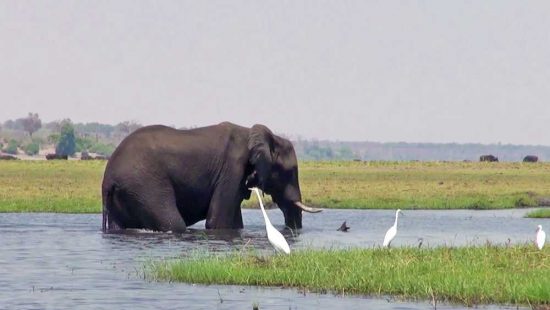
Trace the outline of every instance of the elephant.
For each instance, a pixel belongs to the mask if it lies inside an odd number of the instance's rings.
[[[192,224],[205,219],[205,229],[243,229],[243,221],[240,207],[243,200],[250,198],[250,188],[257,187],[270,196],[283,213],[286,226],[293,229],[302,228],[302,211],[318,213],[321,209],[309,207],[303,203],[298,178],[297,158],[291,142],[274,134],[266,126],[257,124],[249,128],[226,122],[220,124],[186,130],[180,130],[161,125],[146,126],[135,131],[124,139],[115,150],[107,162],[102,183],[103,221],[102,230],[106,232],[114,230],[133,228],[157,231],[183,232]]]
[[[498,162],[498,157],[497,157],[493,155],[484,155],[480,156],[480,162],[486,162],[484,161],[491,162]]]
[[[538,162],[538,157],[534,155],[528,155],[524,157],[523,162]]]

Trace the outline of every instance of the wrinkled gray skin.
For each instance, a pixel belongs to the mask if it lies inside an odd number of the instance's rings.
[[[159,125],[144,127],[136,131],[123,140],[110,158],[105,171],[102,187],[103,209],[103,231],[131,228],[139,228],[161,231],[181,232],[194,223],[206,219],[206,229],[237,229],[243,227],[240,204],[243,200],[250,198],[250,187],[256,186],[272,196],[273,200],[283,212],[286,226],[293,228],[302,228],[302,211],[299,207],[302,198],[298,181],[297,159],[291,142],[275,135],[266,126],[258,125],[248,128],[229,123],[188,130],[179,130]]]

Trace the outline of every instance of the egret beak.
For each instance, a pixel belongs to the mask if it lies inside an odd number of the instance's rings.
[[[261,196],[265,198],[265,192],[259,188],[255,187],[251,187],[253,188],[248,188],[248,190],[253,191],[256,189],[257,189],[261,192]]]

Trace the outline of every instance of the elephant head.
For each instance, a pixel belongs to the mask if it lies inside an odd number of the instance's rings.
[[[275,135],[266,127],[262,125],[254,125],[250,130],[248,145],[249,153],[249,161],[251,168],[247,176],[246,183],[246,187],[258,187],[271,196],[273,200],[283,212],[286,226],[294,229],[302,227],[302,211],[311,212],[319,212],[322,210],[309,207],[303,204],[299,185],[297,160],[294,149],[291,142]]]

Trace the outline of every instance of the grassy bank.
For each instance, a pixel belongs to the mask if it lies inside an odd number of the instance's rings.
[[[546,208],[544,209],[538,209],[530,212],[525,216],[528,218],[550,218],[550,208]]]
[[[101,182],[106,161],[0,161],[0,212],[34,212],[79,213],[96,213],[101,212]]]
[[[476,209],[507,208],[526,206],[536,206],[550,197],[550,163],[523,164],[519,163],[405,162],[301,162],[300,167],[300,183],[304,200],[310,205],[328,208],[361,208],[408,209],[414,208],[437,209],[470,208]],[[101,211],[101,198],[100,185],[106,162],[102,161],[0,161],[0,212],[67,212],[76,213]],[[243,205],[258,207],[254,198],[250,201],[245,201]]]
[[[472,248],[446,248],[424,249],[408,248],[390,249],[363,249],[316,251],[311,250],[294,252],[288,256],[259,257],[249,254],[234,254],[226,257],[212,256],[205,258],[185,259],[152,264],[150,271],[153,277],[158,280],[208,284],[226,284],[295,287],[320,292],[330,292],[340,294],[392,295],[410,299],[417,299],[458,302],[467,305],[491,303],[537,305],[550,303],[550,247],[538,252],[534,246],[502,247],[485,246]]]
[[[526,206],[535,206],[546,201],[545,197],[550,197],[550,164],[540,163],[532,165],[520,163],[510,163],[414,162],[358,162],[332,163],[312,162],[300,165],[303,196],[308,203],[324,207],[337,208],[374,208],[409,209],[413,208],[440,209],[470,208],[475,209],[508,208]]]

